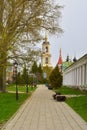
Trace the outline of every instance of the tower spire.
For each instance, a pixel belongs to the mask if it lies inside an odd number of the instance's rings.
[[[69,62],[70,58],[69,60],[69,54],[67,54],[66,61],[67,62]]]
[[[58,62],[59,65],[63,64],[62,63],[62,58],[61,49],[60,47],[60,52]]]
[[[45,32],[45,42],[49,41],[48,40],[48,35],[46,30]]]
[[[58,62],[59,71],[62,72],[62,59],[61,48],[60,49],[60,50]]]

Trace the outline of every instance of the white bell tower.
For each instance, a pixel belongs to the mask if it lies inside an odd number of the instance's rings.
[[[51,60],[50,46],[50,42],[49,44],[47,36],[45,36],[45,40],[42,45],[42,58],[41,56],[42,60],[42,63],[41,61],[42,67],[42,68],[48,66],[48,67],[52,67]]]

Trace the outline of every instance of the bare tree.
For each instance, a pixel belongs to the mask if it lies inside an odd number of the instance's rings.
[[[62,31],[59,25],[59,18],[61,15],[60,11],[61,7],[62,6],[56,5],[54,4],[53,0],[1,0],[0,3],[0,64],[2,71],[2,75],[3,79],[2,84],[2,91],[5,91],[6,89],[6,67],[8,58],[12,58],[13,57],[9,54],[14,54],[18,57],[20,54],[17,53],[17,51],[18,47],[24,44],[23,41],[25,41],[27,36],[27,38],[28,42],[29,40],[28,45],[32,40],[33,42],[33,43],[42,39],[42,33],[44,29],[48,30],[49,32],[55,34],[55,33],[59,34]],[[27,47],[27,42],[26,45]],[[18,44],[19,43],[21,44]]]

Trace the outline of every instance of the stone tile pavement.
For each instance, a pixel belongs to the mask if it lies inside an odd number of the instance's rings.
[[[54,100],[53,100],[52,96],[54,92],[50,90],[46,89],[48,88],[43,85],[40,85],[30,98],[26,101],[12,118],[6,123],[2,129],[3,130],[87,130],[87,122],[86,122],[67,105],[66,103],[62,102],[58,102]]]

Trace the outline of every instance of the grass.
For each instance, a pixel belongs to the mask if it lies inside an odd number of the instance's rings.
[[[87,92],[85,91],[81,91],[79,90],[66,87],[62,86],[64,87],[62,87],[57,90],[54,91],[59,92],[64,95],[77,95],[77,97],[68,98],[66,101],[66,103],[76,111],[86,122],[87,120]],[[78,95],[82,95],[83,96],[78,96]]]
[[[16,89],[16,85],[12,84],[10,84],[9,86],[8,84],[7,91],[14,91],[14,93]],[[18,91],[21,92],[26,92],[26,85],[18,85]],[[36,88],[29,86],[28,87],[28,91],[31,92],[35,90]]]
[[[17,88],[19,89],[19,98],[17,102],[16,99],[16,94],[14,93],[8,93],[10,92],[6,93],[0,93],[0,126],[1,128],[3,124],[9,119],[11,118],[9,117],[13,117],[12,116],[24,102],[31,94],[30,92],[34,91],[35,89],[36,88],[31,88],[30,86],[29,91],[29,93],[20,93],[21,92],[26,92],[26,87],[25,86],[21,86]],[[14,92],[13,91],[15,92],[15,85],[12,85],[8,87],[7,90]]]
[[[71,88],[64,86],[61,87],[56,90],[53,91],[58,92],[59,92],[64,95],[74,95],[87,94],[85,91],[81,91],[78,89]]]
[[[87,95],[85,96],[83,96],[70,98],[67,100],[66,99],[66,103],[74,109],[87,123]]]

